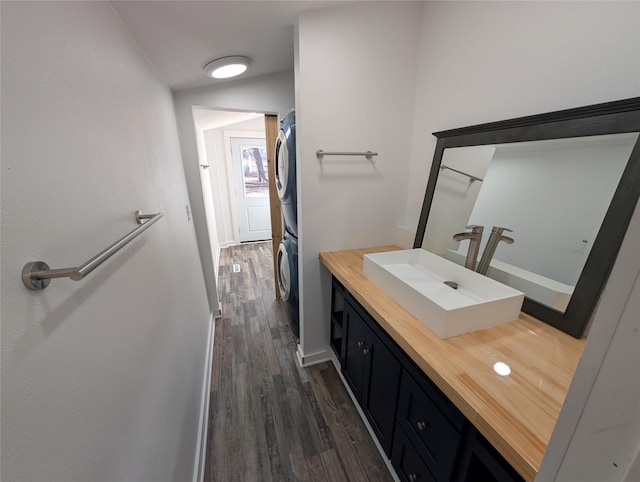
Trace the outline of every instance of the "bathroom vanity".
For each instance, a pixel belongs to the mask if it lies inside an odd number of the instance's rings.
[[[400,479],[410,481],[533,480],[537,473],[584,346],[584,339],[576,339],[524,313],[516,321],[446,339],[440,339],[363,274],[363,255],[370,253],[397,250],[401,248],[387,247],[320,253],[320,261],[332,273],[331,342],[343,377]]]
[[[538,471],[585,344],[584,335],[618,253],[640,192],[640,97],[433,133],[437,141],[413,247],[431,253],[387,253],[401,248],[387,247],[320,253],[320,260],[332,275],[331,342],[343,378],[399,478],[406,481],[497,481],[534,480]],[[507,284],[518,293],[508,293],[470,275],[482,274],[503,287]],[[478,264],[482,232],[493,226]],[[453,271],[451,257],[472,272]],[[466,311],[461,318],[452,316],[463,307]]]

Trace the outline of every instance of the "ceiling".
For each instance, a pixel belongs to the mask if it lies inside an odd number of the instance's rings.
[[[292,70],[294,66],[294,27],[298,14],[303,11],[336,6],[351,2],[336,0],[247,1],[243,0],[209,1],[174,0],[170,1],[120,1],[112,0],[113,7],[162,78],[173,92],[235,80],[215,80],[207,78],[202,69],[205,64],[216,58],[233,55],[246,55],[253,60],[248,71],[237,79],[242,79]]]
[[[252,112],[246,112],[200,108],[194,107],[193,110],[194,124],[200,129],[204,131],[234,124],[259,117],[263,117],[263,114]]]

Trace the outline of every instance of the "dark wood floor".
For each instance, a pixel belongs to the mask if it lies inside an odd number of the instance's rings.
[[[216,321],[213,362],[205,481],[393,481],[332,364],[328,362],[303,369],[297,365],[295,353],[296,341],[288,323],[287,314],[280,301],[274,299],[274,287],[271,242],[242,245],[223,249],[221,253],[218,288],[224,316]],[[233,264],[240,264],[240,272],[233,272]]]

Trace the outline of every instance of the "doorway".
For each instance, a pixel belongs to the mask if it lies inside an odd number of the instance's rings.
[[[220,248],[239,244],[243,241],[271,239],[274,253],[274,274],[276,269],[275,254],[282,239],[282,225],[280,203],[274,182],[276,177],[269,173],[274,171],[275,145],[278,129],[278,116],[274,114],[224,110],[194,106],[192,110],[197,140],[199,169],[202,181],[206,220],[214,262],[215,275],[217,279]],[[236,193],[248,193],[247,199],[250,205],[258,197],[268,207],[238,206]],[[240,153],[240,159],[236,164],[232,161],[231,138],[240,138],[251,142],[238,145],[234,151]],[[252,238],[240,235],[241,216],[246,220],[250,231],[263,231]],[[239,176],[234,174],[233,165],[242,166]],[[257,215],[267,212],[268,224]],[[275,282],[275,297],[280,298],[279,288]],[[258,156],[263,161],[259,167],[256,163]],[[256,196],[256,190],[269,194]],[[266,176],[267,188],[258,185],[264,182]],[[260,167],[266,169],[262,175],[259,171]],[[255,144],[254,139],[260,140],[262,144]],[[242,180],[236,187],[236,179]],[[244,183],[245,170],[248,177]],[[243,157],[243,147],[247,148]]]
[[[271,228],[269,198],[269,188],[266,143],[264,138],[248,137],[229,137],[234,183],[240,242],[267,240],[271,239]]]

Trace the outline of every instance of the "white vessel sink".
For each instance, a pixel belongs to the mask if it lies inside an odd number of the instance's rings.
[[[524,298],[523,293],[422,249],[413,249],[364,255],[363,271],[365,275],[427,327],[441,338],[446,338],[512,321],[518,318]],[[445,285],[445,280],[457,283],[458,289]]]

